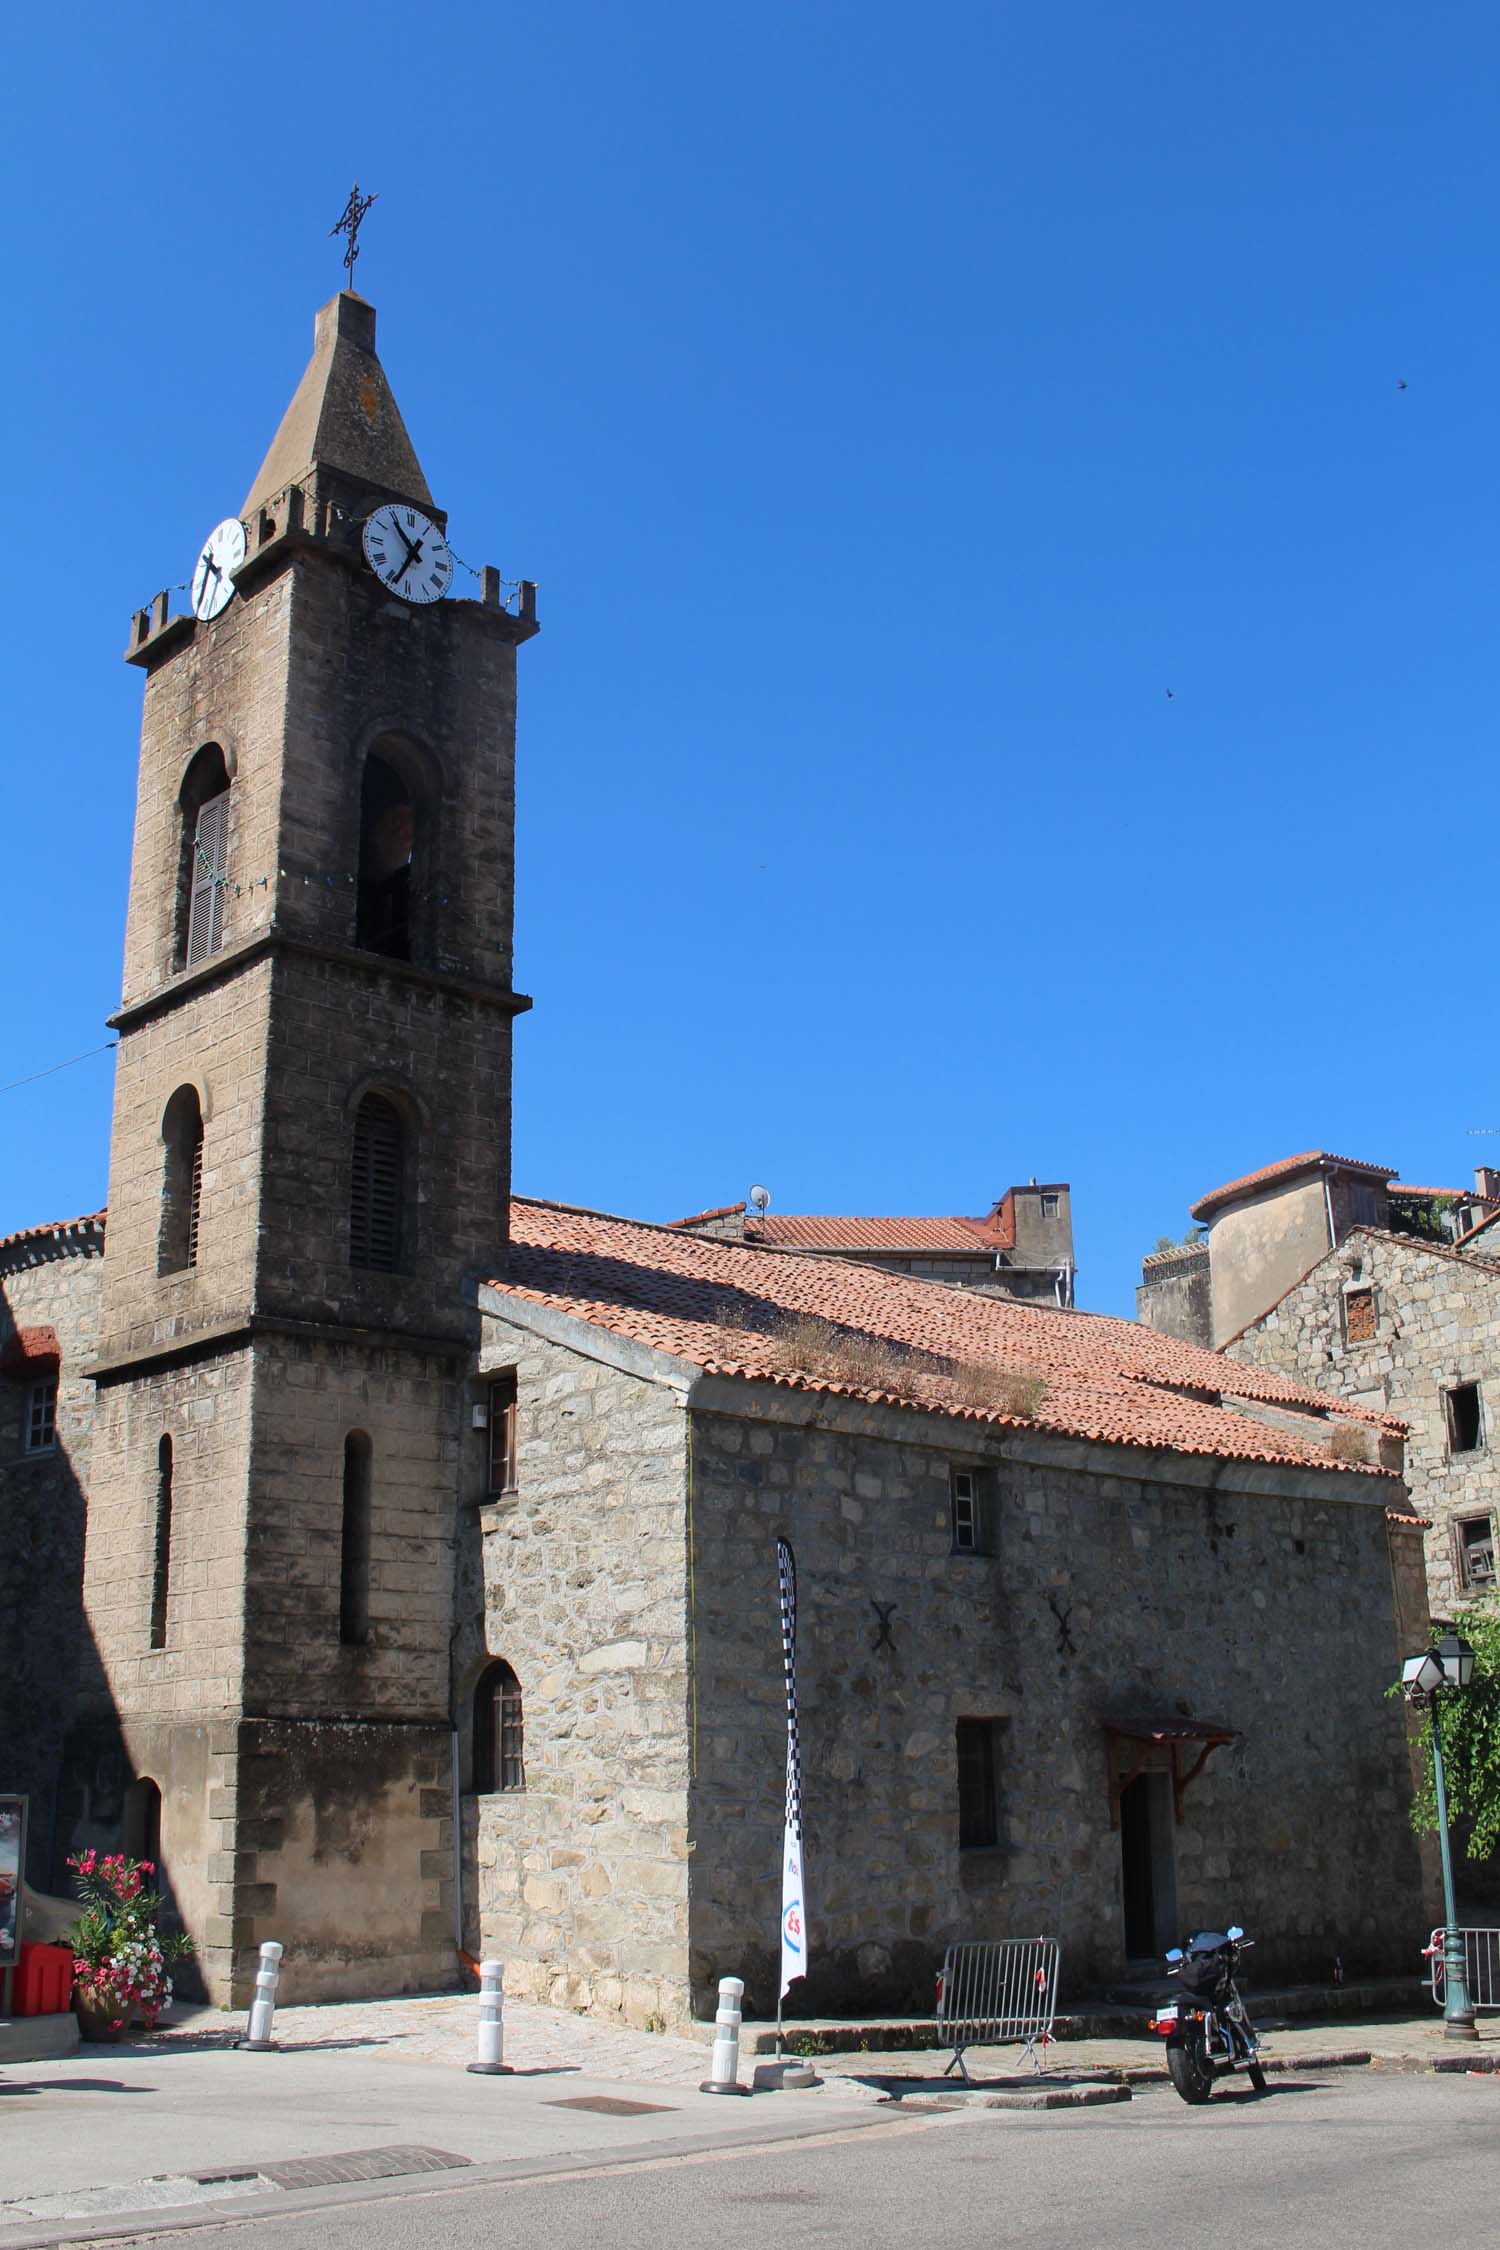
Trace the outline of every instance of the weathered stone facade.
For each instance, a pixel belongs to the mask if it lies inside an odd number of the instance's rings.
[[[99,1277],[105,1236],[97,1217],[0,1243],[0,1629],[0,1739],[5,1755],[4,1789],[29,1795],[28,1880],[39,1890],[51,1886],[60,1813],[56,1783],[87,1652],[80,1627],[87,1496],[93,1435],[93,1389],[81,1373],[97,1342]],[[57,1383],[53,1442],[33,1447],[28,1425],[33,1388]],[[58,1358],[25,1355],[24,1339],[44,1355],[49,1332],[57,1340]]]
[[[1209,1253],[1206,1244],[1188,1244],[1148,1255],[1143,1262],[1141,1283],[1137,1290],[1137,1318],[1145,1325],[1209,1348],[1213,1341],[1213,1308]]]
[[[689,1804],[691,1713],[686,1491],[688,1427],[681,1392],[644,1353],[618,1352],[615,1365],[487,1317],[480,1381],[511,1367],[517,1372],[519,1485],[513,1497],[485,1495],[482,1445],[471,1456],[462,1518],[454,1673],[464,1786],[465,1948],[506,1958],[510,1986],[527,1996],[624,2013],[634,2022],[684,2019],[688,1986]],[[472,1692],[487,1659],[510,1662],[525,1692],[525,1789],[477,1797],[472,1792]]]
[[[1420,1856],[1404,1820],[1410,1785],[1401,1713],[1383,1701],[1398,1653],[1384,1480],[1121,1454],[1107,1447],[933,1425],[931,1418],[703,1374],[670,1357],[498,1296],[487,1298],[484,1367],[517,1370],[519,1478],[512,1500],[475,1502],[458,1613],[476,1619],[483,1584],[486,1639],[464,1626],[460,1678],[467,1687],[490,1655],[510,1662],[525,1694],[526,1788],[465,1800],[465,1926],[469,1948],[500,1951],[526,1993],[675,2023],[708,2010],[718,1974],[745,1974],[749,2007],[774,2009],[784,1739],[773,1542],[791,1538],[799,1567],[801,1730],[815,1973],[793,2002],[799,2011],[924,2007],[949,1939],[1058,1931],[1073,1989],[1121,1974],[1126,1957],[1120,1836],[1112,1826],[1106,1717],[1152,1708],[1220,1720],[1239,1736],[1190,1787],[1164,1841],[1158,1932],[1237,1916],[1254,1929],[1271,1975],[1392,1966],[1422,1918]],[[989,1719],[1000,1732],[1003,1835],[993,1850],[960,1850],[954,1739],[960,1718]],[[981,1480],[984,1553],[954,1552],[950,1479],[957,1466]],[[1151,1750],[1144,1771],[1163,1775],[1167,1752]],[[1348,1599],[1329,1615],[1331,1581]]]
[[[1494,1453],[1500,1409],[1500,1269],[1491,1260],[1363,1227],[1350,1234],[1229,1349],[1234,1358],[1296,1376],[1317,1389],[1388,1410],[1409,1425],[1406,1473],[1412,1511],[1431,1521],[1426,1538],[1427,1581],[1433,1615],[1451,1616],[1457,1606],[1493,1589],[1493,1579],[1476,1585],[1464,1566],[1463,1525],[1483,1524],[1494,1537],[1496,1498]],[[1456,1447],[1445,1401],[1457,1388],[1469,1385],[1479,1390],[1478,1444]]]

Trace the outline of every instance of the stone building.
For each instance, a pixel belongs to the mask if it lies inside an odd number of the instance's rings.
[[[1312,1150],[1272,1163],[1212,1191],[1193,1204],[1191,1217],[1204,1231],[1203,1238],[1146,1257],[1136,1301],[1142,1323],[1215,1349],[1270,1307],[1355,1226],[1371,1226],[1434,1241],[1459,1240],[1500,1208],[1500,1175],[1485,1168],[1476,1172],[1474,1191],[1403,1185],[1393,1169]]]
[[[1427,1522],[1425,1553],[1430,1606],[1436,1616],[1450,1617],[1459,1605],[1494,1593],[1496,1582],[1496,1445],[1500,1431],[1500,1219],[1484,1219],[1455,1247],[1365,1226],[1356,1227],[1224,1349],[1235,1360],[1285,1372],[1328,1394],[1398,1418],[1407,1426],[1406,1474],[1412,1509]]]
[[[784,1214],[739,1203],[699,1213],[672,1223],[707,1238],[761,1244],[822,1257],[843,1258],[1020,1301],[1073,1306],[1076,1280],[1069,1185],[1033,1181],[1008,1188],[985,1216],[873,1216]]]
[[[1401,1715],[1384,1698],[1416,1586],[1390,1418],[1128,1323],[1004,1299],[844,1257],[604,1217],[510,1196],[511,949],[515,650],[536,629],[532,598],[410,601],[396,591],[412,558],[441,558],[441,521],[378,360],[371,307],[346,293],[318,314],[313,358],[242,509],[248,552],[216,614],[174,618],[163,595],[130,636],[145,691],[106,1235],[99,1217],[33,1229],[0,1246],[0,1500],[29,1538],[0,1555],[0,1601],[14,1637],[0,1742],[36,1800],[31,1879],[56,1888],[69,1847],[127,1842],[159,1858],[213,1998],[243,2000],[259,1943],[283,1941],[289,1998],[447,1987],[465,1954],[501,1951],[519,1991],[679,2023],[732,1965],[764,2007],[777,1927],[783,1731],[773,1541],[790,1536],[801,1564],[803,1730],[814,1965],[805,2004],[923,2005],[946,1938],[1057,1931],[1074,1986],[1152,1955],[1187,1923],[1236,1915],[1256,1928],[1268,1974],[1397,1965],[1424,1919]],[[377,554],[366,526],[394,505],[404,528]]]

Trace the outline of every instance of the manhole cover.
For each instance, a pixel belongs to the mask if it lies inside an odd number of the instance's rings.
[[[599,2095],[552,2100],[544,2105],[605,2115],[622,2116],[669,2112],[673,2106]]]
[[[284,2190],[292,2190],[465,2167],[472,2161],[462,2155],[417,2145],[396,2145],[387,2147],[258,2165],[251,2170],[241,2166],[192,2175],[199,2184],[206,2185],[258,2177]]]

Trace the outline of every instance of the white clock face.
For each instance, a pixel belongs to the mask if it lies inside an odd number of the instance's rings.
[[[441,530],[421,512],[404,504],[386,504],[375,510],[365,523],[363,538],[364,552],[372,570],[384,585],[410,602],[428,604],[441,599],[451,587],[454,560]]]
[[[205,621],[214,619],[226,606],[234,594],[233,576],[244,560],[247,548],[246,534],[241,520],[230,518],[220,522],[209,535],[197,559],[191,579],[191,599],[194,616]]]

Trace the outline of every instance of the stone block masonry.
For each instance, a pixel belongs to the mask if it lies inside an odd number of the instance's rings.
[[[1500,1443],[1500,1267],[1433,1244],[1371,1228],[1356,1228],[1229,1349],[1232,1357],[1295,1376],[1316,1388],[1388,1411],[1408,1423],[1406,1474],[1412,1513],[1428,1520],[1425,1542],[1428,1594],[1433,1616],[1450,1617],[1465,1603],[1492,1594],[1494,1578],[1476,1579],[1466,1559],[1465,1524],[1480,1524],[1496,1535],[1495,1450]],[[1447,1397],[1461,1386],[1475,1386],[1481,1407],[1474,1432],[1450,1429]]]
[[[1238,1918],[1257,1935],[1264,1974],[1395,1967],[1422,1912],[1401,1717],[1383,1700],[1396,1652],[1384,1510],[1357,1478],[1234,1466],[974,1430],[706,1378],[693,1419],[698,1735],[690,1808],[692,1985],[700,2011],[726,1961],[747,1977],[747,2008],[774,2010],[784,1741],[773,1541],[784,1532],[798,1553],[806,1863],[815,1971],[798,2006],[830,2013],[928,2008],[943,1945],[951,1939],[1058,1933],[1071,1989],[1119,1976],[1123,1949],[1121,1840],[1111,1825],[1104,1716],[1143,1711],[1220,1721],[1239,1733],[1188,1791],[1172,1840],[1178,1918],[1185,1928]],[[998,1737],[999,1841],[987,1850],[959,1845],[958,1720],[990,1720]],[[949,1471],[977,1474],[989,1512],[988,1554],[954,1553]]]
[[[688,2021],[688,1791],[693,1721],[689,1672],[688,1537],[685,1510],[687,1426],[679,1388],[590,1359],[487,1316],[480,1379],[514,1369],[518,1394],[518,1489],[501,1497],[486,1493],[482,1439],[464,1462],[454,1678],[462,1741],[465,1949],[506,1959],[508,1991],[557,2004],[680,2026]],[[472,1698],[487,1661],[505,1659],[519,1678],[524,1706],[525,1788],[477,1796],[472,1791]]]

